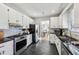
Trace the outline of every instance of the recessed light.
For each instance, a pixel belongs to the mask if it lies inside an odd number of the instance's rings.
[[[50,11],[53,13],[55,13],[55,10]]]

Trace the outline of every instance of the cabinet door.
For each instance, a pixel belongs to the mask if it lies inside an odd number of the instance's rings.
[[[50,20],[50,28],[60,28],[60,22],[59,17],[51,17]]]
[[[4,55],[5,53],[4,47],[1,47],[0,50],[0,55]]]
[[[5,47],[4,46],[5,53],[3,54],[8,55],[13,55],[13,41],[14,40],[10,41],[4,43]]]
[[[7,7],[3,4],[0,4],[0,29],[8,29],[8,11]]]
[[[64,28],[68,28],[68,13],[66,11],[62,16],[63,20],[62,18],[63,23],[62,21],[62,27]]]
[[[56,26],[55,22],[56,22],[53,16],[51,19],[50,17],[50,28],[55,28],[55,24]]]
[[[30,18],[30,24],[34,24],[33,19]]]
[[[54,44],[55,42],[55,34],[50,34],[49,36],[49,40],[51,44]]]
[[[74,27],[78,28],[79,26],[79,3],[75,3],[74,6],[73,12],[71,12],[75,15],[72,16],[74,17],[73,20],[74,18],[73,24],[74,22],[73,27]]]
[[[9,8],[9,23],[14,23],[18,25],[22,25],[22,14],[17,11],[16,11],[13,9]]]
[[[29,24],[31,24],[31,21],[29,17],[25,15],[24,14],[23,21],[24,26],[26,26],[26,28],[29,28]]]
[[[21,25],[22,27],[23,23],[22,19],[23,20],[22,18],[22,14],[16,11],[16,17],[15,21],[16,19],[16,24]]]
[[[55,37],[55,43],[59,54],[61,55],[61,41],[56,35]]]
[[[0,55],[4,55],[5,52],[4,47],[5,47],[3,43],[1,44],[0,45]]]
[[[60,22],[59,27],[62,28],[63,28],[62,26],[63,20],[62,22],[63,18],[62,17],[64,16],[60,15],[59,18],[59,24]]]
[[[30,34],[30,45],[32,42],[32,34]]]
[[[9,23],[16,23],[15,11],[16,10],[14,10],[10,8],[9,9]]]
[[[32,35],[30,34],[31,35],[27,35],[27,46],[29,46],[32,42]]]
[[[29,46],[30,42],[30,37],[31,36],[27,35],[27,46]]]
[[[28,20],[26,16],[24,14],[23,19],[23,26],[26,27],[28,26]]]

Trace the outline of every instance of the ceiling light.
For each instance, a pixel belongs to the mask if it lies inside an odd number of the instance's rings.
[[[57,11],[53,10],[50,12],[54,13]]]

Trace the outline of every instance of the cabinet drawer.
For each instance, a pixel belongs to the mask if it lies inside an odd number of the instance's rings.
[[[4,55],[5,53],[4,46],[2,47],[0,47],[0,55]]]
[[[1,43],[0,46],[0,48],[4,47],[4,43]]]

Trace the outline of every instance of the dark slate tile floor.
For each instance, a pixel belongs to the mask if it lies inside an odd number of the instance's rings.
[[[55,45],[53,44],[54,45],[49,44],[49,42],[45,40],[41,40],[43,41],[40,41],[36,44],[32,44],[32,45],[28,47],[29,48],[24,51],[22,51],[24,52],[20,54],[23,55],[58,55],[58,53]]]

